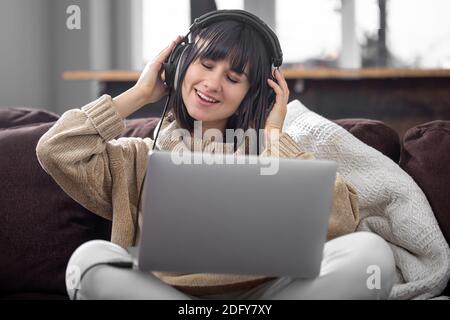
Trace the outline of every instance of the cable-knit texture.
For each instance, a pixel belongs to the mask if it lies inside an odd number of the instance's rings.
[[[395,257],[397,269],[397,280],[390,295],[390,299],[426,299],[441,294],[450,277],[450,251],[425,195],[412,178],[390,159],[371,147],[363,143],[341,127],[304,107],[299,101],[292,101],[288,109],[285,130],[295,141],[318,158],[332,160],[338,162],[338,171],[346,181],[355,188],[359,196],[360,222],[357,231],[370,231],[376,233],[388,241]]]

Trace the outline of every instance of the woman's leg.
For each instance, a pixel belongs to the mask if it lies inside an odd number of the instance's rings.
[[[110,242],[101,240],[94,240],[85,243],[75,250],[70,259],[68,265],[66,272],[66,281],[67,291],[71,299],[165,299],[190,299],[190,297],[163,282],[150,273],[143,273],[138,270],[127,268],[120,268],[100,263],[107,262],[132,262],[131,258],[127,251],[121,247]],[[84,274],[80,283],[80,275]],[[94,266],[96,263],[101,265]]]
[[[324,251],[320,274],[316,279],[300,279],[284,277],[261,285],[240,298],[253,299],[387,299],[394,283],[395,267],[394,256],[387,242],[376,234],[368,232],[357,232],[337,238],[327,242],[324,247]]]

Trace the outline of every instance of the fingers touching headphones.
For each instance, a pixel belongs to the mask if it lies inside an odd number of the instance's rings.
[[[266,129],[277,129],[281,130],[287,113],[287,105],[289,98],[289,89],[286,81],[284,76],[279,69],[275,69],[274,75],[276,82],[271,79],[267,79],[268,84],[274,91],[276,95],[275,102],[273,107],[266,120]]]
[[[143,100],[144,100],[144,105],[146,104],[155,102],[159,100],[168,93],[168,89],[164,83],[165,77],[163,65],[165,60],[166,60],[177,45],[184,37],[178,36],[175,40],[159,53],[154,60],[150,62],[146,65],[139,78],[135,85],[136,88],[138,88]]]
[[[270,87],[275,91],[276,95],[276,103],[279,102],[287,104],[289,97],[289,89],[286,81],[284,76],[278,68],[273,71],[273,74],[276,81],[273,80],[269,78],[268,80],[267,80]]]

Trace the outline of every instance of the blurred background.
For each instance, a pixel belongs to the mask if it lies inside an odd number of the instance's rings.
[[[60,114],[71,108],[80,107],[104,93],[115,95],[125,90],[133,84],[146,62],[150,60],[178,34],[185,34],[195,17],[215,9],[242,9],[255,13],[270,25],[279,37],[284,55],[284,70],[291,88],[291,99],[298,98],[308,107],[330,118],[361,117],[385,120],[401,133],[413,124],[435,119],[450,119],[450,20],[447,16],[450,11],[450,1],[442,0],[163,0],[0,0],[0,107],[19,106],[46,109]],[[158,115],[162,106],[159,102],[153,107],[141,111],[134,117]],[[77,17],[80,22],[75,29],[72,24]]]

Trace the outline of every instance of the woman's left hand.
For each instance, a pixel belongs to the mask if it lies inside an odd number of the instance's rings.
[[[274,72],[274,75],[277,82],[270,79],[267,80],[270,87],[274,90],[276,95],[276,99],[273,107],[266,120],[265,127],[266,136],[273,130],[275,130],[279,133],[281,133],[286,115],[287,111],[287,105],[289,97],[289,91],[287,83],[284,76],[282,74],[277,68]]]

